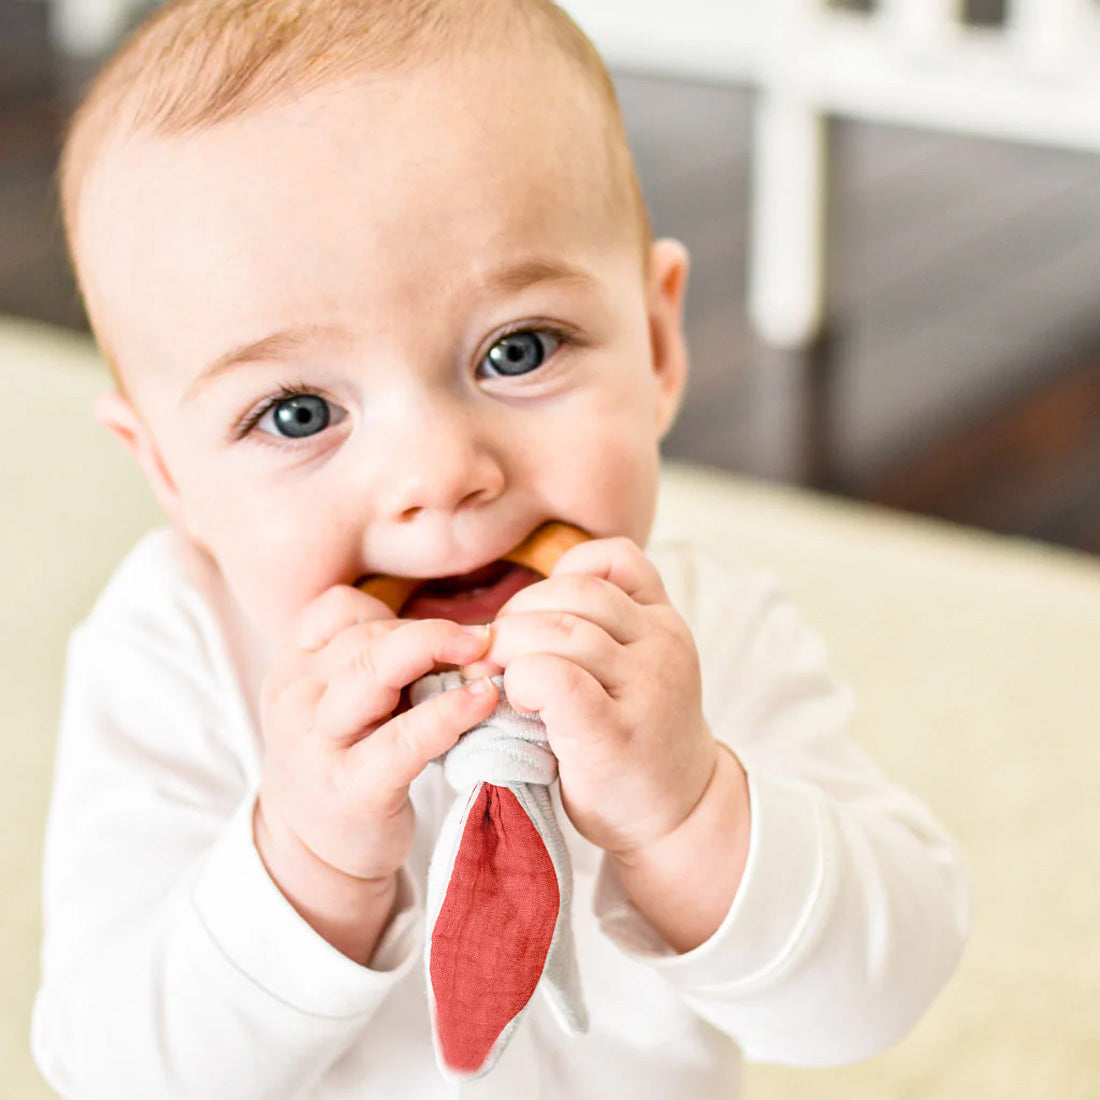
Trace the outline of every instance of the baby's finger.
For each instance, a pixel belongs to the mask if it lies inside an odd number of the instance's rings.
[[[496,618],[497,625],[512,615],[542,612],[568,612],[587,620],[604,631],[617,642],[624,645],[636,641],[644,631],[644,613],[639,605],[618,586],[602,578],[579,572],[554,576],[520,590],[501,607]]]
[[[407,620],[388,618],[354,623],[343,628],[315,653],[309,655],[314,673],[322,678],[330,677],[342,666],[382,636],[400,628]]]
[[[621,683],[623,647],[603,629],[585,618],[566,611],[553,610],[511,615],[498,619],[493,625],[491,645],[484,659],[506,669],[517,659],[534,654],[546,654],[561,658],[581,667],[613,695]]]
[[[358,740],[364,730],[388,717],[396,706],[403,688],[440,664],[464,665],[476,660],[484,653],[488,643],[488,631],[483,627],[467,627],[445,620],[405,621],[396,629],[367,643],[347,659],[331,676],[328,687],[317,708],[317,728],[325,736]]]
[[[405,711],[384,724],[350,751],[347,764],[362,777],[364,783],[377,791],[382,782],[388,794],[403,792],[431,761],[451,748],[464,732],[487,718],[496,705],[498,690],[491,680],[483,677],[461,688],[444,691]]]
[[[539,713],[549,732],[560,738],[591,738],[594,731],[608,728],[610,711],[614,704],[606,690],[587,670],[564,658],[544,653],[517,658],[504,672],[504,690],[510,705],[519,711]]]
[[[374,621],[395,619],[393,612],[379,600],[348,585],[337,585],[328,589],[306,606],[299,619],[295,640],[296,646],[300,649],[314,651],[321,649],[338,634],[350,626]]]
[[[652,564],[638,545],[626,537],[616,537],[588,541],[572,547],[561,556],[553,570],[552,577],[581,573],[604,579],[619,588],[641,605],[668,603],[668,597],[656,567]]]

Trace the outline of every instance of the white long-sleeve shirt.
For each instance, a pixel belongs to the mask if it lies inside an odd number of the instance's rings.
[[[398,908],[367,969],[337,952],[300,917],[269,878],[254,847],[250,821],[263,761],[256,703],[266,661],[249,646],[232,598],[208,558],[167,527],[145,537],[125,559],[70,642],[45,863],[43,973],[33,1018],[33,1052],[45,1077],[62,1096],[85,1100],[262,1100],[419,1098],[736,1098],[742,1057],[810,1066],[856,1060],[894,1043],[916,1022],[957,964],[968,923],[968,884],[958,851],[920,802],[887,782],[849,737],[850,696],[829,672],[825,649],[768,577],[716,563],[681,543],[650,546],[673,602],[692,628],[702,663],[705,714],[713,733],[736,751],[750,778],[751,838],[747,868],[731,909],[712,939],[685,955],[672,952],[628,901],[601,852],[578,835],[557,806],[576,875],[573,920],[591,1028],[583,1038],[567,1038],[538,992],[494,1072],[463,1087],[443,1081],[434,1062],[422,961],[422,898],[430,851],[452,793],[433,765],[411,787],[418,831],[400,883]]]

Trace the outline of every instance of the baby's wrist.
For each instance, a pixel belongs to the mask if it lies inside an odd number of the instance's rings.
[[[669,817],[673,824],[663,833],[636,845],[608,853],[618,868],[626,870],[664,862],[668,859],[667,853],[678,851],[696,830],[701,819],[708,817],[709,801],[713,799],[720,784],[718,774],[721,764],[719,760],[717,743],[712,742],[712,755],[708,768],[700,780],[702,788],[694,799],[684,804],[680,801],[676,805],[686,805],[686,810],[682,808],[678,815]]]
[[[358,878],[328,864],[314,853],[278,818],[264,813],[262,802],[258,798],[254,812],[254,844],[269,877],[298,914],[324,939],[354,961],[366,966],[391,916],[397,893],[397,874],[368,879]]]
[[[635,905],[676,951],[686,952],[706,941],[720,925],[739,887],[747,856],[751,829],[747,781],[741,762],[729,748],[716,742],[717,756],[711,779],[694,809],[676,829],[647,845],[627,852],[609,853],[618,878]]]

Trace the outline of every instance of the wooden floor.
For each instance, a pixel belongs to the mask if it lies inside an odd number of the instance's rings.
[[[751,97],[742,90],[656,81],[619,73],[620,95],[656,230],[685,240],[694,256],[687,322],[694,372],[681,418],[666,444],[668,454],[773,479],[812,483],[842,494],[1100,553],[1100,158],[855,123],[834,124],[829,334],[812,356],[785,356],[759,347],[750,335],[743,309]],[[0,0],[0,311],[81,327],[84,319],[65,264],[51,183],[57,143],[67,100],[85,75],[56,67],[47,48],[42,4]]]

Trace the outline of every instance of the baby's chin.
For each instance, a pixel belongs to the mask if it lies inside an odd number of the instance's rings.
[[[513,595],[541,578],[538,573],[525,567],[501,561],[462,577],[446,578],[429,582],[415,590],[400,611],[401,618],[420,619],[435,618],[448,620],[465,625],[474,625],[492,622],[500,609]]]

